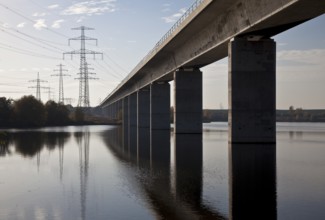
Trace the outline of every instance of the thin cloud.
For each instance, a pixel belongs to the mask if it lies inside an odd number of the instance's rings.
[[[43,17],[47,15],[47,13],[43,12],[36,12],[31,16],[36,17]]]
[[[280,61],[291,61],[299,63],[309,64],[316,65],[324,65],[325,55],[325,49],[311,49],[309,50],[287,50],[279,51],[277,54],[277,59]]]
[[[103,0],[101,1],[89,1],[79,2],[72,5],[67,8],[60,13],[63,15],[85,15],[89,16],[96,15],[100,15],[106,13],[111,13],[116,11],[116,6],[115,4],[116,0]]]
[[[78,23],[83,22],[84,19],[85,21],[86,17],[85,16],[81,16],[77,18],[76,21]]]
[[[58,4],[55,4],[47,6],[48,9],[55,9],[59,7],[59,5]]]
[[[287,46],[289,44],[285,43],[277,43],[278,46]]]
[[[0,25],[4,28],[9,28],[11,26],[7,23],[2,23],[1,21],[2,24]]]
[[[187,9],[183,8],[181,9],[176,13],[166,17],[162,17],[162,18],[165,22],[166,23],[173,23],[177,21],[186,11],[186,10]]]
[[[54,28],[58,29],[59,28],[61,27],[61,23],[65,22],[63,21],[65,20],[62,19],[54,21],[51,27]]]
[[[21,22],[23,23],[19,23],[17,26],[17,28],[21,28],[25,27],[26,23],[27,22]]]
[[[163,7],[162,12],[166,13],[167,12],[171,11],[170,6],[171,8],[171,4],[167,3],[162,5],[164,6]]]
[[[43,28],[46,28],[47,26],[45,23],[45,19],[39,19],[35,21],[37,22],[33,25],[35,29],[40,30]]]
[[[42,70],[43,71],[51,71],[52,69],[47,67],[43,67]]]

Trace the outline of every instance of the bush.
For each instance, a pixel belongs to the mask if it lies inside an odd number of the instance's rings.
[[[37,127],[44,126],[46,121],[46,111],[44,106],[43,103],[32,96],[24,96],[20,99],[15,101],[14,104],[14,108],[15,124],[20,127]]]
[[[45,109],[47,113],[47,118],[46,125],[51,125],[49,126],[58,125],[67,125],[65,124],[69,123],[69,111],[66,106],[57,103],[53,101],[48,101],[45,105]]]
[[[4,97],[0,97],[0,127],[7,127],[11,125],[12,121],[11,122],[13,112],[12,107],[12,101],[11,99],[7,99]]]

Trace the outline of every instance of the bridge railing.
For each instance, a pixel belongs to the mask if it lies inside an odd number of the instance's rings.
[[[196,0],[191,6],[178,20],[169,30],[157,43],[155,46],[155,48],[158,47],[166,41],[168,37],[172,35],[172,34],[186,19],[190,15],[195,11],[204,0]]]
[[[148,53],[140,62],[136,67],[136,68],[140,65],[147,60],[147,58],[153,54],[155,52],[156,52],[159,47],[160,46],[166,41],[187,18],[206,0],[196,0],[191,6],[191,7],[187,9],[187,10],[177,21],[168,31],[155,45],[153,49],[151,49]]]

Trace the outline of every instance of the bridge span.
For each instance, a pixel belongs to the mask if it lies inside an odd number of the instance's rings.
[[[228,56],[229,62],[228,72],[229,120],[229,142],[236,143],[274,143],[276,139],[275,131],[276,87],[276,43],[271,37],[325,13],[325,0],[197,0],[188,10],[120,84],[110,93],[100,105],[108,116],[116,119],[120,115],[122,119],[125,136],[140,136],[141,128],[150,128],[150,130],[170,130],[170,86],[168,82],[174,81],[174,133],[202,133],[202,74],[200,68]]]

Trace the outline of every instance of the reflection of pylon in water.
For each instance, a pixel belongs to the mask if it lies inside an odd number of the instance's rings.
[[[62,182],[63,172],[63,165],[64,151],[64,147],[59,145],[59,159],[60,175],[60,179]]]
[[[38,151],[37,154],[37,167],[39,173],[40,161],[40,151]]]
[[[86,204],[87,184],[88,178],[89,158],[89,138],[90,134],[87,130],[85,132],[80,135],[82,136],[77,136],[77,141],[79,149],[79,158],[80,178],[80,190],[81,210],[81,219],[86,219]]]

